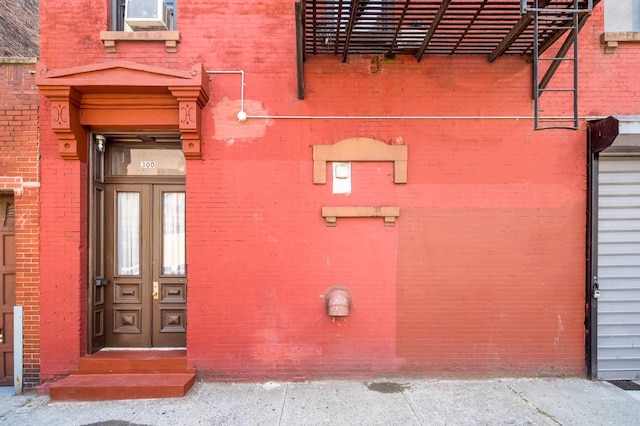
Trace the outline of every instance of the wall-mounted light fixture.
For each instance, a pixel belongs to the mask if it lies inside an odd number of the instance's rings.
[[[103,135],[95,135],[96,147],[97,152],[101,153],[101,154],[105,152],[106,141],[106,137]]]

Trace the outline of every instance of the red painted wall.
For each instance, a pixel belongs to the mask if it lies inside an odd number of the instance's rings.
[[[39,280],[39,191],[40,181],[38,161],[39,152],[38,133],[38,110],[39,98],[34,76],[35,64],[34,59],[22,58],[0,58],[0,191],[13,194],[15,211],[16,273],[16,305],[23,306],[23,385],[28,388],[39,383],[40,340]]]
[[[239,379],[358,377],[397,373],[443,376],[581,374],[584,370],[586,116],[638,113],[633,94],[638,88],[633,76],[639,57],[634,46],[621,46],[614,55],[605,55],[599,43],[603,19],[600,4],[580,35],[580,130],[532,130],[531,65],[521,58],[504,57],[489,65],[485,57],[426,57],[418,64],[413,57],[382,58],[351,56],[345,64],[337,57],[309,57],[305,65],[305,100],[296,99],[295,34],[293,1],[223,2],[190,1],[178,6],[181,40],[176,54],[167,54],[162,43],[117,43],[117,53],[106,54],[98,37],[108,21],[104,3],[72,0],[70,6],[85,13],[72,16],[49,0],[41,1],[42,62],[53,69],[118,59],[186,70],[199,61],[209,70],[244,70],[246,77],[244,105],[250,119],[239,124],[241,84],[239,74],[211,74],[211,97],[203,113],[203,159],[187,161],[188,360],[204,378]],[[43,100],[42,277],[42,378],[55,377],[74,367],[86,346],[85,318],[86,166],[59,158],[56,139],[49,127],[48,103]],[[332,194],[330,185],[312,184],[312,145],[332,143],[354,137],[368,137],[409,147],[408,184],[394,184],[391,163],[353,163],[353,192],[349,196]],[[336,228],[327,227],[319,212],[323,206],[389,205],[401,207],[396,227],[384,227],[381,219],[339,219]],[[333,321],[323,312],[321,294],[336,283],[350,288],[354,304],[350,317]],[[549,99],[546,108],[549,113],[564,113],[565,103]],[[345,119],[346,115],[372,118]]]
[[[43,180],[41,195],[41,274],[40,295],[42,303],[40,308],[41,322],[41,380],[68,373],[72,369],[77,369],[78,361],[81,355],[86,353],[86,333],[87,235],[87,186],[86,163],[75,161],[62,161],[58,153],[58,144],[52,131],[42,125],[41,138],[41,165]],[[41,123],[50,123],[48,104],[44,102],[41,115]]]

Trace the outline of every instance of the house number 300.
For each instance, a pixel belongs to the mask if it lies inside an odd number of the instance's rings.
[[[140,163],[140,167],[144,169],[152,169],[156,167],[155,161],[141,161]]]

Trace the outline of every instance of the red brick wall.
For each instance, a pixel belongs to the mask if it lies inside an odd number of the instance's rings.
[[[42,2],[42,61],[52,69],[113,60],[128,60],[184,70],[201,61],[208,70],[242,70],[246,72],[245,109],[249,115],[305,116],[297,119],[283,118],[235,120],[240,107],[240,75],[211,75],[211,98],[203,113],[203,159],[187,161],[188,331],[188,358],[203,377],[230,379],[302,378],[407,373],[437,375],[582,374],[584,370],[585,152],[587,115],[638,114],[632,94],[638,90],[632,77],[640,55],[627,45],[613,55],[604,55],[598,40],[603,24],[600,4],[581,34],[580,130],[533,131],[531,91],[531,65],[521,58],[504,57],[489,65],[485,57],[426,57],[418,64],[413,57],[382,58],[350,56],[346,64],[337,57],[308,57],[305,66],[306,100],[296,99],[295,40],[293,1],[225,2],[224,6],[195,0],[180,7],[178,54],[166,54],[164,44],[118,43],[116,54],[106,54],[97,36],[107,25],[103,3],[72,0],[70,7],[97,14],[91,18],[71,17],[50,1]],[[77,250],[85,247],[85,166],[58,158],[55,138],[48,127],[48,104],[43,104],[42,274],[43,316],[43,377],[52,377],[73,368],[84,348],[84,260]],[[409,147],[408,184],[393,184],[391,163],[353,163],[353,194],[332,195],[330,185],[312,184],[311,145],[332,143],[352,137],[368,137]],[[320,214],[321,206],[386,205],[401,207],[396,227],[384,227],[381,219],[339,219],[336,228],[327,228]],[[350,317],[333,321],[323,313],[321,296],[329,285],[346,285],[353,294],[354,306]],[[565,113],[566,103],[549,99],[547,113]],[[568,72],[562,69],[553,84],[565,84]],[[322,118],[318,116],[371,116],[357,119]],[[62,263],[54,254],[63,250],[69,254]]]
[[[31,387],[39,383],[40,341],[39,284],[40,280],[39,263],[39,188],[40,184],[39,173],[38,108],[39,98],[34,76],[35,64],[34,60],[11,58],[0,58],[0,191],[13,193],[15,206],[16,270],[16,304],[23,307],[23,330],[24,336],[23,379],[25,387]]]
[[[48,126],[50,118],[50,107],[44,100],[41,116],[41,150],[42,158],[41,163],[43,182],[41,193],[41,279],[40,294],[43,302],[41,306],[41,377],[43,381],[58,376],[65,375],[69,370],[77,367],[79,357],[86,352],[86,314],[87,248],[87,164],[77,161],[66,161],[59,157],[57,139]]]
[[[257,121],[220,126],[234,110],[223,98],[234,88],[214,75],[214,97],[210,104],[215,123],[203,163],[188,163],[189,235],[198,234],[189,244],[189,356],[202,374],[229,379],[275,377],[358,376],[402,372],[440,375],[551,374],[580,374],[584,367],[584,132],[562,131],[533,132],[531,120],[503,119],[436,119],[430,116],[530,116],[529,66],[518,59],[505,58],[490,66],[484,58],[428,58],[424,65],[410,59],[385,62],[374,73],[368,58],[350,58],[347,65],[339,65],[334,58],[310,58],[305,66],[307,98],[286,109],[266,87],[265,103],[248,103],[249,114],[369,115],[416,115],[422,119],[321,120],[317,119]],[[331,195],[331,187],[311,183],[311,144],[334,142],[359,135],[409,146],[408,184],[395,185],[391,163],[354,163],[352,195]],[[339,219],[336,228],[327,228],[319,214],[322,205],[399,205],[400,215],[395,228],[385,228],[381,219]],[[319,295],[335,283],[348,286],[354,295],[354,310],[349,318],[334,322],[323,313]],[[257,78],[249,73],[246,92]],[[234,137],[241,132],[255,132],[244,138]]]

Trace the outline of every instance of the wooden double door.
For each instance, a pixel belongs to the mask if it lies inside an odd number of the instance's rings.
[[[92,351],[107,347],[149,348],[154,347],[185,347],[187,318],[187,278],[185,249],[185,184],[143,182],[139,183],[112,183],[95,186],[94,258],[95,262],[91,309]]]
[[[104,347],[129,348],[186,347],[187,310],[186,227],[186,199],[185,192],[186,162],[176,135],[155,134],[144,138],[128,135],[113,135],[92,140],[90,170],[91,175],[89,213],[89,273],[91,278],[88,294],[89,305],[88,328],[90,333],[89,352],[94,352]]]
[[[179,184],[139,183],[120,183],[105,185],[105,249],[106,257],[104,277],[95,280],[95,303],[94,312],[104,312],[104,347],[186,347],[186,301],[187,287],[185,245],[185,187]],[[101,319],[97,318],[95,326],[100,326]]]

